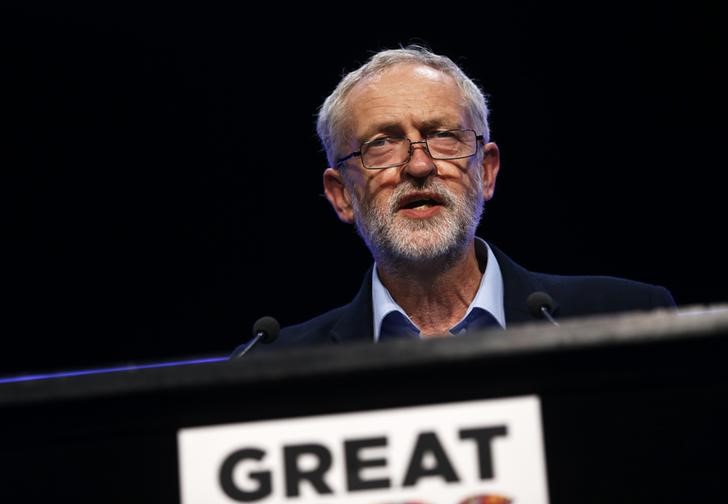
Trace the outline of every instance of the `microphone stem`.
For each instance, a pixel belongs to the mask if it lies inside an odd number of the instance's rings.
[[[241,357],[246,353],[257,343],[259,339],[265,335],[265,331],[258,331],[253,338],[240,352],[233,356],[233,360]]]
[[[559,325],[553,318],[545,306],[542,306],[540,309],[544,317],[548,320],[554,325],[558,327],[559,327]]]

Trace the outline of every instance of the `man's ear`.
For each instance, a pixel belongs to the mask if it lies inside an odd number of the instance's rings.
[[[340,171],[334,168],[328,168],[324,171],[323,180],[324,190],[326,197],[334,209],[340,220],[350,224],[354,223],[354,213],[351,204],[351,199],[352,195],[346,186]]]
[[[484,145],[484,154],[481,166],[482,174],[482,189],[485,200],[486,201],[490,200],[494,195],[496,180],[500,167],[500,157],[499,150],[496,144],[492,142],[490,142]]]

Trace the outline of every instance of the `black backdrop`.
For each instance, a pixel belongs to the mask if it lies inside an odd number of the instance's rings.
[[[529,269],[568,274],[609,274],[666,285],[682,306],[727,301],[723,178],[726,166],[726,22],[720,7],[692,2],[683,6],[609,2],[581,7],[550,5],[415,6],[401,13],[382,3],[336,14],[306,6],[235,7],[183,8],[172,4],[67,6],[29,2],[0,9],[0,102],[3,226],[1,374],[224,354],[247,337],[254,319],[268,313],[288,325],[351,299],[370,261],[352,228],[339,223],[321,195],[321,173],[326,164],[314,132],[315,111],[345,70],[351,70],[374,50],[415,41],[454,58],[491,95],[493,139],[500,144],[503,162],[495,199],[488,205],[480,233]]]

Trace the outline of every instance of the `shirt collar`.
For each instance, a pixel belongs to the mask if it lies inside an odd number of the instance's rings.
[[[466,311],[463,320],[467,317],[474,308],[480,308],[493,315],[502,328],[506,328],[503,294],[503,280],[500,268],[494,255],[487,243],[479,237],[475,237],[476,255],[480,264],[485,260],[485,271],[483,275],[476,295]],[[401,312],[415,329],[416,326],[405,312],[392,297],[390,293],[381,282],[378,276],[376,263],[372,273],[372,295],[373,307],[374,341],[379,341],[382,322],[386,315],[394,311]]]

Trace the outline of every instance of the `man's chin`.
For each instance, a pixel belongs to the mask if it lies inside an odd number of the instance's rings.
[[[468,238],[464,223],[450,215],[443,208],[428,218],[410,218],[399,212],[392,212],[385,218],[365,222],[357,221],[357,226],[360,234],[368,245],[372,254],[378,262],[385,262],[397,267],[414,266],[426,266],[427,262],[434,266],[441,263],[449,263],[461,256],[467,246]]]
[[[458,245],[460,240],[451,237],[433,236],[431,232],[423,231],[410,233],[407,237],[390,241],[385,248],[387,251],[386,255],[396,262],[401,263],[410,262],[415,263],[430,262],[450,259],[459,252],[462,247]]]

